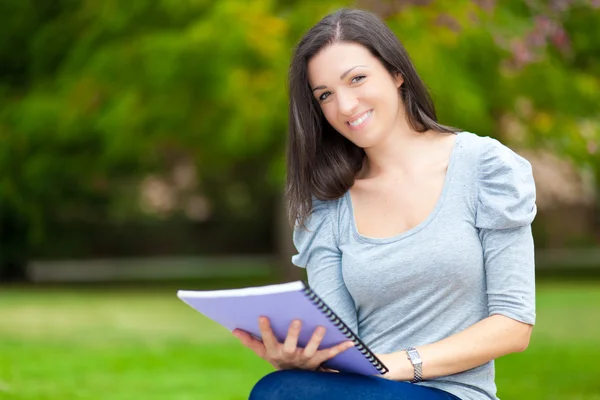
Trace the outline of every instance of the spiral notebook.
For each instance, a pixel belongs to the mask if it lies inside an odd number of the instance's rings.
[[[177,297],[210,319],[222,325],[231,331],[238,328],[248,332],[260,339],[261,335],[258,325],[258,316],[265,316],[269,318],[274,333],[281,343],[286,338],[290,323],[297,318],[303,322],[298,342],[298,347],[305,347],[316,328],[320,326],[326,327],[326,334],[320,345],[321,350],[349,340],[353,341],[355,345],[324,363],[323,367],[341,371],[369,375],[384,374],[389,370],[358,337],[325,303],[318,295],[301,281],[288,283],[239,289],[204,291],[178,290]]]

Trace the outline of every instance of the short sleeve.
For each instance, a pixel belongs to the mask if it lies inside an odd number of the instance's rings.
[[[535,185],[531,165],[528,161],[494,139],[485,138],[486,142],[482,151],[480,162],[478,168],[478,199],[476,219],[476,227],[482,228],[505,229],[528,225],[533,221],[537,211],[535,202],[536,198]]]
[[[313,200],[313,211],[305,223],[306,229],[296,226],[293,235],[293,241],[298,253],[292,257],[292,263],[301,268],[306,268],[309,285],[323,300],[350,328],[353,332],[357,333],[357,321],[355,304],[345,285],[342,274],[342,259],[334,229],[332,213],[334,208],[332,201],[326,201]]]
[[[486,278],[489,315],[500,314],[524,323],[535,324],[535,269],[534,246],[531,224],[536,214],[535,196],[535,186],[530,163],[496,140],[487,138],[481,154],[478,172],[478,200],[475,224],[478,229],[482,245]]]

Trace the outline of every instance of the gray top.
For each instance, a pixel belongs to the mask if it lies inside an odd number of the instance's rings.
[[[530,225],[536,214],[534,182],[530,163],[496,140],[461,131],[457,136],[451,155],[442,192],[432,212],[422,223],[410,230],[390,238],[372,238],[361,235],[356,229],[349,192],[334,201],[314,201],[312,214],[307,221],[308,232],[297,228],[294,232],[294,243],[299,253],[291,259],[295,265],[307,268],[308,283],[323,299],[375,353],[389,353],[438,341],[458,332],[493,314],[500,314],[532,325],[535,321],[534,245]],[[439,388],[466,400],[497,399],[492,361],[468,371],[423,382],[418,384]]]

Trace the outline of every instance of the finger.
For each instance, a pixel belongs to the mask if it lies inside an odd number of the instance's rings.
[[[320,371],[330,373],[339,373],[339,371],[338,370],[330,369],[322,367],[321,366]]]
[[[321,342],[325,335],[326,331],[325,327],[320,326],[315,329],[312,335],[303,352],[304,356],[308,359],[312,358],[316,353]]]
[[[273,355],[277,354],[277,350],[280,343],[279,343],[272,330],[268,318],[264,317],[259,317],[259,327],[261,334],[263,342],[269,354]]]
[[[248,333],[238,328],[236,328],[232,331],[232,335],[237,338],[241,340],[241,338]]]
[[[249,333],[240,329],[237,328],[232,331],[232,334],[241,341],[243,342],[252,339],[252,335]]]
[[[283,345],[283,349],[284,353],[289,354],[294,354],[296,351],[298,340],[302,325],[301,321],[297,320],[292,321],[288,330],[287,336],[285,340]]]
[[[232,332],[240,341],[244,346],[249,348],[255,352],[259,357],[263,358],[266,354],[266,349],[263,343],[259,340],[247,332],[237,329]]]
[[[322,363],[334,357],[350,348],[354,346],[354,343],[351,341],[347,341],[339,344],[330,348],[322,350],[317,352],[314,358],[316,362]]]

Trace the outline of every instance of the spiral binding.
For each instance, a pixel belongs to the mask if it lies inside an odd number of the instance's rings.
[[[351,330],[323,301],[312,289],[306,287],[304,290],[304,294],[311,300],[337,328],[350,340],[355,344],[355,346],[365,357],[382,375],[388,372],[388,370],[380,361],[357,336]]]

